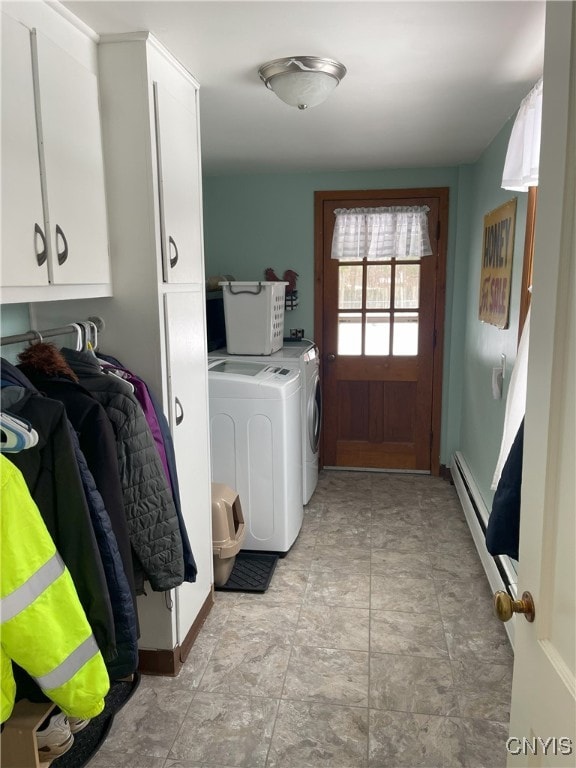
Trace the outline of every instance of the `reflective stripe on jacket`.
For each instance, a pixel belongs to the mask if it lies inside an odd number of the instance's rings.
[[[1,629],[0,641],[1,702],[0,721],[4,722],[11,714],[16,694],[11,659],[33,676],[46,695],[61,707],[68,715],[84,718],[94,717],[102,711],[109,684],[107,671],[71,578],[58,553],[20,472],[8,459],[0,454],[0,522],[1,536],[0,607]]]

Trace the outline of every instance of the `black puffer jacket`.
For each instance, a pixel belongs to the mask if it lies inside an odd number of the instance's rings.
[[[134,569],[137,593],[142,593],[145,577],[154,591],[163,591],[182,585],[184,573],[182,542],[176,513],[171,494],[153,438],[141,407],[134,397],[128,384],[117,377],[103,373],[96,357],[90,352],[78,352],[64,347],[62,354],[83,385],[104,407],[114,429],[116,439],[119,471],[130,538],[134,554]]]

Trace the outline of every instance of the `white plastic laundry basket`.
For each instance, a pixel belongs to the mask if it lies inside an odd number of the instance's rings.
[[[285,293],[287,282],[275,282],[265,281],[255,282],[228,281],[219,283],[223,290],[227,348],[229,354],[258,355],[269,355],[283,347],[284,325]]]

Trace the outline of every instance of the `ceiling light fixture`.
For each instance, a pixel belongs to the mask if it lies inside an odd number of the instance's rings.
[[[269,89],[273,91],[282,101],[301,110],[316,106],[324,101],[344,77],[347,71],[344,65],[332,59],[309,56],[296,56],[278,59],[263,64],[258,71],[261,79]]]

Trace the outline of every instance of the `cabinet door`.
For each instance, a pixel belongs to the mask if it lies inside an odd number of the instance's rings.
[[[202,208],[197,113],[176,99],[161,83],[154,82],[154,92],[160,211],[163,269],[164,281],[170,283],[199,283],[204,281],[203,260],[203,244],[201,212]]]
[[[211,485],[210,478],[208,418],[207,371],[204,314],[204,293],[199,286],[196,291],[190,291],[166,294],[164,303],[167,350],[168,391],[170,404],[169,416],[176,456],[182,508],[198,571],[197,580],[192,584],[186,583],[179,588],[177,617],[178,637],[185,637],[210,591],[212,583]]]
[[[44,236],[44,227],[34,95],[30,33],[28,29],[7,15],[2,14],[1,89],[1,109],[2,131],[1,147],[2,233],[1,239],[2,247],[1,270],[2,286],[40,286],[48,284],[47,254]]]
[[[52,282],[59,284],[96,284],[110,282],[102,149],[96,75],[38,31],[33,36],[37,53],[37,70],[41,127],[46,178],[47,198],[45,202],[45,214],[50,235]]]

